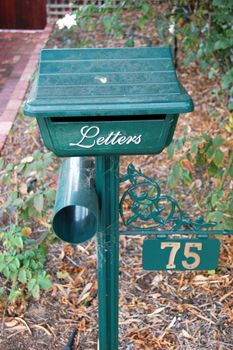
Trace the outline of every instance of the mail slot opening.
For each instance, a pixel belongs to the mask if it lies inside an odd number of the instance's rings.
[[[103,116],[98,117],[94,116],[90,116],[74,117],[51,117],[50,119],[52,123],[73,123],[78,122],[76,123],[87,122],[100,122],[104,121],[105,122],[118,121],[122,122],[123,121],[152,120],[161,120],[159,121],[165,120],[166,116],[166,114],[159,114],[157,115],[146,115],[118,116],[107,116],[109,117]]]
[[[164,147],[168,146],[172,139],[179,114],[163,114],[152,114],[130,115],[108,116],[104,115],[100,116],[54,116],[41,118],[37,118],[39,126],[47,147],[57,155],[71,157],[88,155],[113,154],[143,154],[160,153]]]

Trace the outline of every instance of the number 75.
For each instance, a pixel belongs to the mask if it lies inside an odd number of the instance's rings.
[[[185,269],[194,269],[198,267],[201,261],[200,258],[199,254],[196,252],[191,251],[192,247],[199,251],[203,250],[202,249],[202,243],[188,242],[186,242],[184,248],[184,255],[187,259],[192,258],[195,260],[191,263],[188,263],[187,260],[182,260],[182,264]],[[168,262],[166,266],[167,269],[175,269],[176,267],[175,261],[177,252],[178,252],[181,246],[181,242],[162,242],[161,245],[161,249],[170,248],[172,248],[171,249]]]

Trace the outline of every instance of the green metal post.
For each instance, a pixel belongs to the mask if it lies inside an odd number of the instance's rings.
[[[119,217],[119,156],[104,156],[96,158],[96,176],[97,192],[100,199],[100,224],[99,231],[97,235],[98,263],[98,291],[99,313],[99,350],[118,350],[118,280],[119,258],[119,229],[118,225]]]

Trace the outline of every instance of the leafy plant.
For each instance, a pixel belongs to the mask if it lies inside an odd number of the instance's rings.
[[[233,225],[233,192],[230,185],[233,178],[233,159],[232,140],[227,141],[219,135],[215,137],[211,137],[206,134],[199,136],[194,136],[191,140],[186,137],[180,140],[176,140],[168,147],[168,154],[171,158],[175,150],[186,149],[185,153],[176,161],[169,174],[168,181],[168,185],[172,188],[179,184],[186,187],[188,186],[191,192],[194,203],[198,205],[199,211],[205,210],[209,213],[207,218],[218,223],[217,229],[232,229]]]
[[[152,5],[153,2],[146,0],[141,0],[137,1],[131,0],[124,0],[117,2],[113,0],[105,0],[102,5],[96,4],[93,2],[90,4],[80,6],[76,12],[76,25],[74,25],[72,14],[65,17],[57,21],[58,28],[64,28],[63,31],[66,37],[69,32],[66,28],[70,29],[70,31],[74,31],[78,27],[80,32],[84,29],[89,32],[95,31],[99,28],[101,28],[101,32],[105,32],[106,38],[125,38],[125,46],[134,46],[134,42],[137,37],[143,37],[146,45],[151,45],[151,37],[137,33],[144,28],[147,23],[154,18],[155,9]],[[128,12],[132,11],[136,13],[135,17],[131,17],[130,23],[124,17],[124,12]],[[83,46],[81,41],[77,45]],[[67,21],[68,17],[71,19]]]
[[[0,211],[0,217],[1,225],[0,238],[2,249],[0,256],[0,282],[2,286],[0,293],[2,299],[12,303],[15,299],[32,297],[38,298],[41,289],[47,289],[52,285],[44,266],[47,252],[46,244],[42,243],[50,231],[49,216],[54,202],[57,164],[52,153],[43,153],[39,151],[35,151],[32,156],[27,157],[14,164],[12,163],[5,164],[2,158],[0,158],[0,185],[3,191],[0,195],[0,201],[2,204]],[[32,236],[37,238],[32,240]]]
[[[193,61],[198,62],[201,69],[208,70],[210,78],[217,76],[221,76],[221,88],[227,91],[228,97],[228,108],[233,110],[233,103],[231,98],[232,94],[233,78],[232,60],[233,48],[233,31],[232,20],[233,2],[225,0],[192,1],[182,0],[170,0],[166,12],[162,16],[158,16],[157,23],[160,29],[159,32],[163,39],[168,38],[169,28],[174,38],[174,42],[176,46],[175,53],[179,47],[185,54],[185,64],[188,65]]]
[[[23,222],[24,224],[30,220],[34,220],[38,223],[43,223],[47,213],[49,208],[52,208],[55,197],[55,191],[54,187],[56,180],[56,173],[54,166],[56,167],[55,158],[51,152],[43,153],[39,151],[35,151],[32,156],[27,157],[23,159],[17,164],[9,163],[6,166],[1,158],[0,163],[0,184],[3,188],[7,186],[7,195],[2,195],[3,204],[0,217],[4,215],[8,217],[9,221],[13,222],[17,225]]]
[[[27,236],[24,234],[29,230],[25,228],[23,229],[15,225],[11,225],[6,232],[2,231],[0,234],[0,240],[3,250],[0,256],[0,272],[2,275],[2,282],[1,295],[2,299],[7,299],[10,303],[20,297],[27,297],[31,296],[35,298],[39,298],[39,294],[41,289],[45,290],[51,287],[51,281],[47,273],[44,268],[44,265],[47,251],[46,246],[42,245],[36,246],[29,246],[27,240]]]

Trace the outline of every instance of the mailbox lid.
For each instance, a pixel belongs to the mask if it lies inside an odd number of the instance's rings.
[[[166,47],[150,48],[73,49],[53,49],[41,51],[40,62],[38,76],[24,109],[25,115],[37,117],[92,116],[134,115],[157,114],[169,114],[189,112],[193,110],[193,103],[191,98],[181,85],[177,78],[170,49]]]

